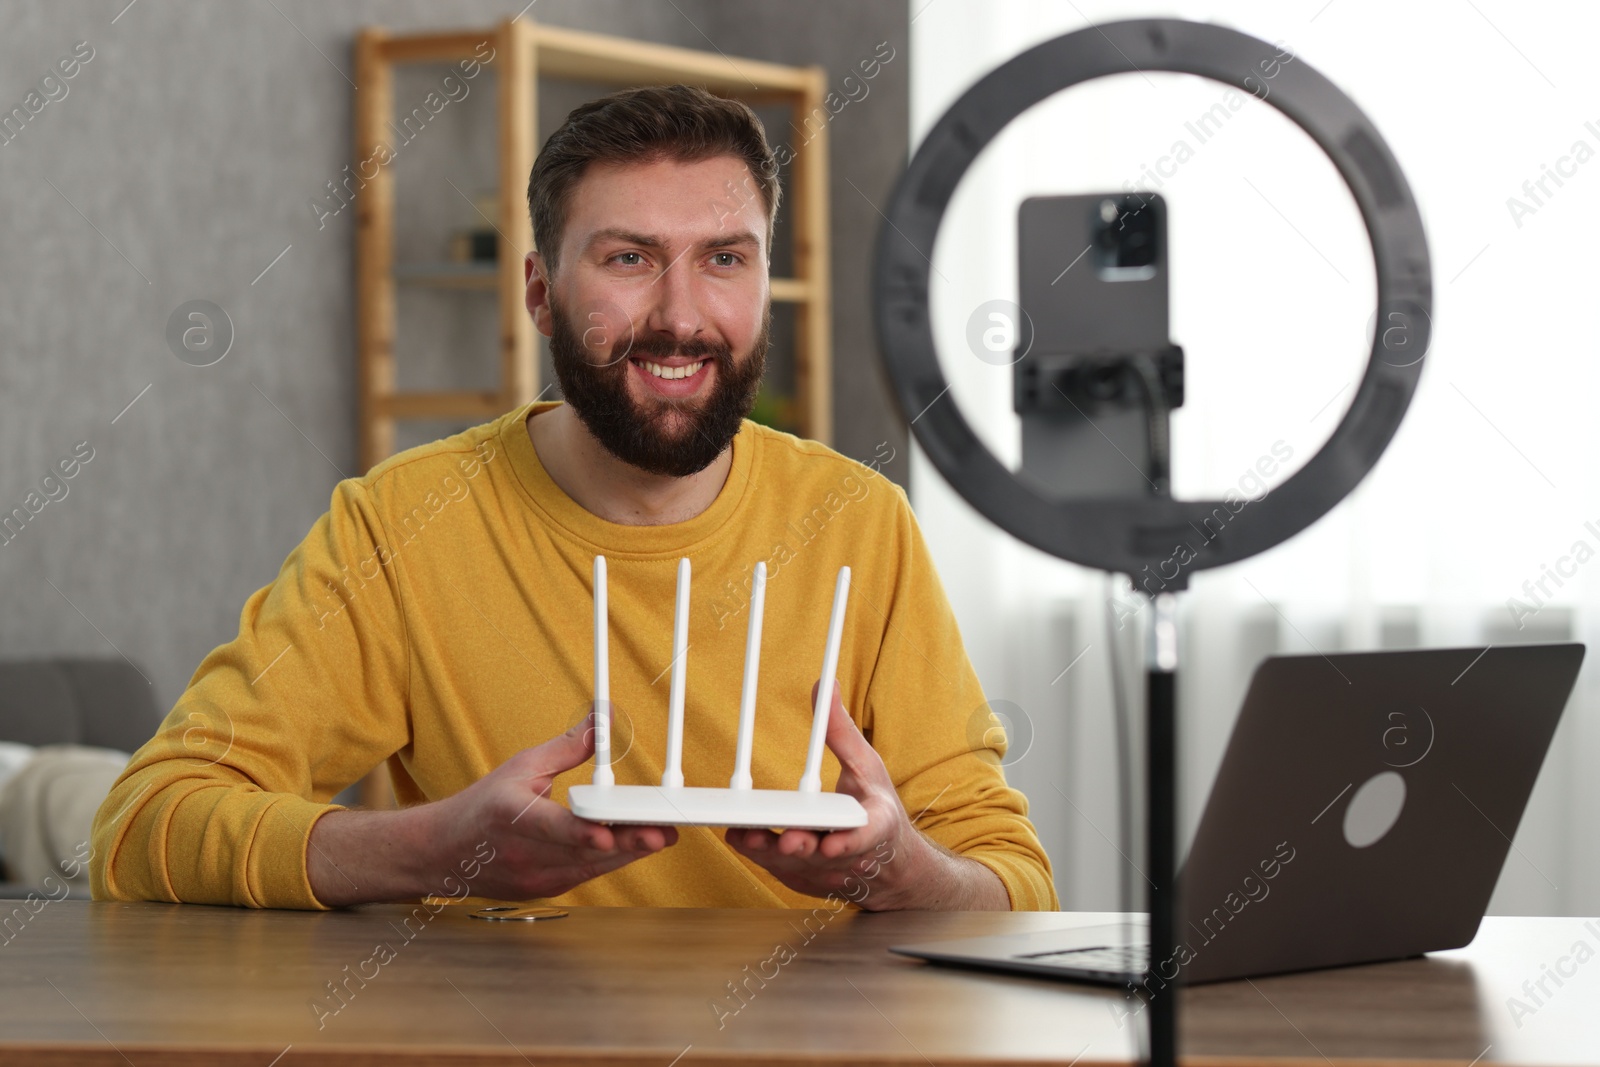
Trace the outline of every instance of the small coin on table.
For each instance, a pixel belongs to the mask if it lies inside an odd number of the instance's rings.
[[[494,921],[534,921],[563,918],[569,913],[559,908],[543,906],[490,906],[474,910],[470,914],[472,918]]]

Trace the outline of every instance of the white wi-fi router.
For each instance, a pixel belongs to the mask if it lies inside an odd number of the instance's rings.
[[[755,564],[740,709],[735,768],[727,789],[683,785],[682,755],[690,575],[690,560],[680,559],[677,578],[671,686],[665,772],[660,785],[616,785],[610,761],[611,707],[609,697],[608,636],[605,557],[594,559],[594,671],[596,730],[593,784],[570,786],[568,800],[571,811],[582,819],[611,824],[685,825],[832,830],[865,826],[869,817],[856,799],[848,794],[822,792],[820,772],[841,640],[850,575],[848,565],[839,569],[804,771],[797,790],[753,789],[750,768],[766,579],[765,562]]]

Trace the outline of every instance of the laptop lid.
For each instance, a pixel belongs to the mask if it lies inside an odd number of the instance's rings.
[[[1254,674],[1181,875],[1183,942],[1155,955],[1155,979],[1169,979],[1179,965],[1186,981],[1195,982],[1397,958],[1464,946],[1474,939],[1585,653],[1579,643],[1271,657]]]

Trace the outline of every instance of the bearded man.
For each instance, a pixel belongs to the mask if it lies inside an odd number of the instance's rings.
[[[757,117],[745,105],[684,86],[626,90],[577,108],[541,149],[527,192],[536,246],[525,262],[527,311],[549,342],[564,400],[534,402],[455,436],[401,453],[336,486],[329,508],[268,584],[246,600],[237,636],[208,654],[155,738],[137,752],[97,815],[90,874],[95,897],[310,909],[441,895],[573,905],[809,908],[842,890],[859,909],[1056,909],[1051,870],[1020,794],[1003,777],[1004,735],[989,710],[904,492],[866,464],[748,420],[764,371],[770,320],[769,253],[779,200],[778,168]],[[677,562],[693,561],[683,765],[686,785],[724,785],[734,761],[750,579],[756,561],[769,567],[752,780],[756,788],[795,789],[806,752],[835,572],[852,567],[851,598],[826,737],[822,788],[854,795],[869,815],[864,828],[831,832],[600,825],[572,815],[566,788],[592,778],[592,559],[608,559],[613,770],[619,784],[661,781]],[[386,761],[399,809],[354,811],[330,799]]]

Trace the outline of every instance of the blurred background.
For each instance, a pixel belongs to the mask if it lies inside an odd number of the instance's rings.
[[[1197,818],[1252,670],[1267,654],[1582,639],[1599,629],[1600,500],[1587,433],[1595,381],[1592,306],[1600,77],[1583,53],[1600,13],[1578,4],[1443,0],[1404,6],[1368,0],[1181,2],[579,0],[261,0],[225,5],[169,0],[66,0],[5,5],[0,74],[0,521],[0,576],[0,774],[54,740],[127,751],[170,709],[204,654],[236,633],[239,610],[324,510],[337,480],[362,473],[356,243],[364,189],[354,180],[357,34],[490,33],[509,20],[685,49],[737,71],[741,60],[812,69],[827,95],[811,127],[777,96],[756,102],[773,143],[825,144],[826,330],[806,341],[800,299],[775,304],[772,365],[758,418],[808,433],[797,371],[820,350],[832,368],[824,440],[907,486],[991,705],[1009,727],[1008,777],[1027,793],[1066,909],[1116,907],[1119,869],[1107,601],[1137,603],[1102,577],[1023,547],[962,504],[912,444],[882,378],[869,315],[870,252],[892,184],[923,133],[972,82],[1026,47],[1096,21],[1164,15],[1217,22],[1278,44],[1352,95],[1390,144],[1422,206],[1433,258],[1436,320],[1428,368],[1401,433],[1360,490],[1312,529],[1258,559],[1198,576],[1183,600],[1182,696],[1185,825]],[[1151,72],[1083,85],[1034,108],[991,145],[961,183],[934,250],[933,308],[950,395],[998,456],[1019,458],[1009,372],[968,347],[968,323],[988,300],[1016,298],[1016,204],[1029,195],[1157,188],[1169,203],[1173,337],[1189,354],[1188,402],[1174,417],[1174,486],[1179,496],[1259,495],[1314,455],[1348,406],[1375,327],[1371,251],[1350,195],[1312,142],[1268,105],[1202,79]],[[494,247],[500,137],[494,61],[470,79],[441,61],[395,67],[395,111],[426,110],[392,165],[396,388],[421,394],[493,393],[501,372]],[[1600,717],[1596,667],[1585,667],[1490,907],[1498,913],[1591,914],[1600,911]],[[579,77],[539,76],[535,120],[540,140],[576,105],[612,87]],[[432,441],[489,416],[401,420],[392,448]],[[774,275],[796,270],[796,222],[787,199],[775,247]],[[204,307],[211,348],[183,342],[192,307]],[[560,395],[543,351],[537,391]],[[1287,456],[1268,479],[1253,473],[1262,456]]]

